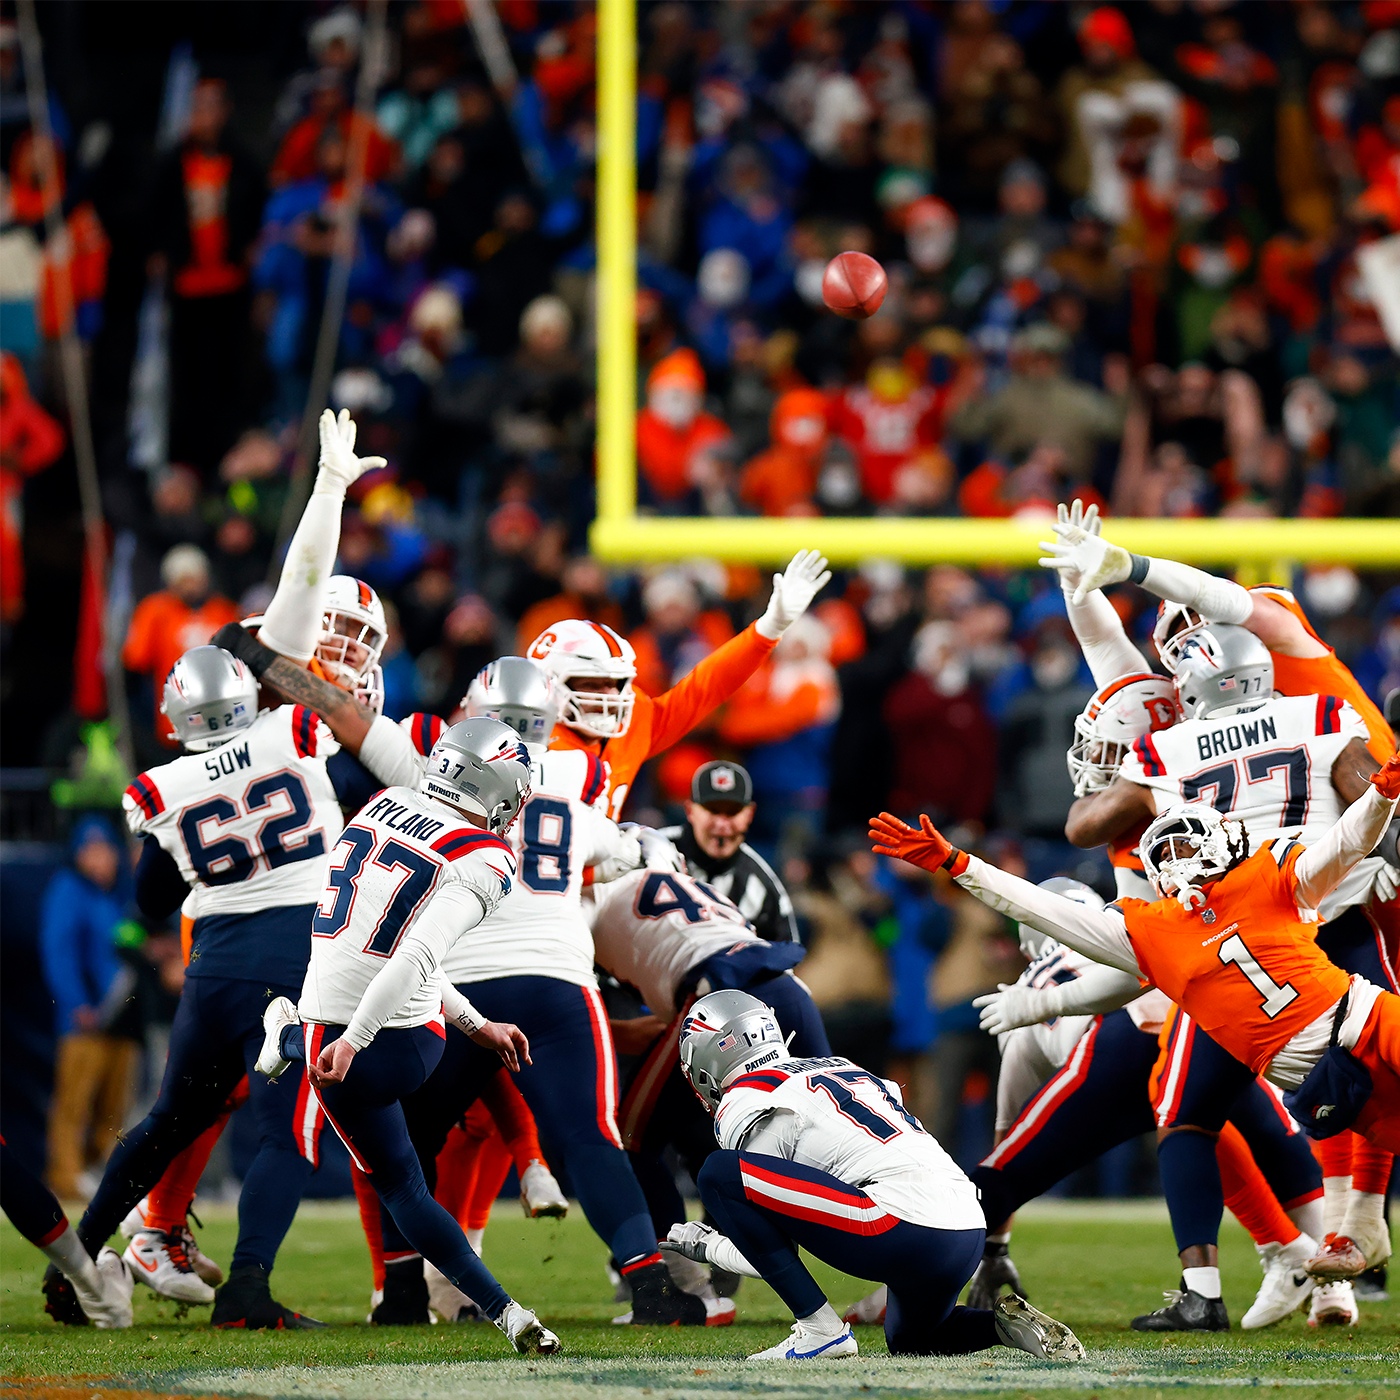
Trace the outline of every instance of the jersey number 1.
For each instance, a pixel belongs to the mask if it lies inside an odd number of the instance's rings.
[[[1264,997],[1261,1008],[1269,1019],[1273,1019],[1295,1000],[1299,994],[1296,988],[1287,983],[1280,986],[1266,972],[1238,935],[1234,935],[1219,946],[1218,955],[1222,963],[1237,966],[1250,982]]]

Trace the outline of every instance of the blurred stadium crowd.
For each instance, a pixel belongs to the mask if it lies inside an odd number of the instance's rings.
[[[1015,516],[1079,496],[1113,516],[1400,516],[1400,379],[1357,250],[1400,231],[1400,4],[1156,0],[1135,4],[667,0],[639,5],[639,497],[643,510],[672,514]],[[107,644],[122,652],[138,767],[169,756],[154,700],[175,656],[264,605],[335,247],[354,239],[331,401],[358,419],[360,448],[391,463],[358,484],[343,525],[340,569],[372,582],[391,606],[386,711],[452,713],[478,667],[567,616],[610,623],[638,648],[641,689],[658,694],[760,611],[768,591],[758,570],[702,560],[646,571],[608,570],[586,553],[593,504],[595,10],[572,0],[496,0],[513,82],[489,74],[461,0],[395,3],[369,116],[352,105],[366,38],[362,12],[318,4],[41,7],[66,230],[51,241],[15,26],[0,21],[2,211],[0,485],[3,490],[3,766],[46,774],[8,783],[4,835],[10,842],[63,835],[35,813],[49,782],[59,811],[115,806],[126,778],[105,725],[99,593],[85,584],[59,364],[55,270],[68,261],[87,360],[112,570],[105,603]],[[872,811],[925,812],[1018,873],[1103,875],[1062,839],[1071,790],[1063,756],[1091,686],[1053,578],[1013,570],[907,569],[875,559],[838,575],[820,604],[709,727],[649,766],[626,815],[661,824],[707,757],[741,757],[756,783],[755,845],[783,863],[812,953],[803,968],[837,1044],[865,1063],[932,1053],[974,1102],[996,1069],[969,1002],[1022,965],[1002,920],[915,871],[878,865],[860,836]],[[1377,699],[1400,683],[1398,580],[1326,566],[1292,579],[1314,623]],[[825,260],[852,247],[879,257],[891,276],[885,307],[868,322],[839,321],[820,305]],[[110,926],[133,949],[144,935],[123,922],[122,870],[80,855],[67,894],[112,906],[81,934],[111,974]],[[178,958],[158,931],[141,956],[156,1008],[178,978]],[[358,223],[345,220],[348,163],[363,148],[368,182]],[[1144,640],[1152,619],[1146,594],[1124,585],[1113,601]],[[54,976],[59,1008],[102,1001]],[[958,1097],[930,1128],[956,1146]]]

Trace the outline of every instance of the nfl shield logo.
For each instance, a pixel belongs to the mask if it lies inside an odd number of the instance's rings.
[[[736,779],[733,770],[725,767],[720,767],[713,770],[710,775],[711,784],[715,791],[724,792],[733,790],[736,785]]]
[[[1216,915],[1215,911],[1211,909],[1206,909],[1202,915],[1203,922],[1207,924],[1212,924],[1216,919]]]

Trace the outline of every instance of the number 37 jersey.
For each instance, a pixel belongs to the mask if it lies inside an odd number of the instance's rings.
[[[934,1228],[954,1230],[986,1228],[975,1187],[937,1142],[903,1106],[897,1086],[840,1057],[781,1060],[742,1076],[726,1091],[715,1116],[714,1131],[721,1148],[779,1157],[826,1173],[860,1190],[875,1203],[875,1211],[814,1192],[810,1200],[789,1199],[798,1195],[789,1178],[763,1179],[760,1164],[754,1164],[753,1192],[781,1194],[785,1210],[808,1208],[811,1218],[855,1233],[878,1234],[898,1221]]]

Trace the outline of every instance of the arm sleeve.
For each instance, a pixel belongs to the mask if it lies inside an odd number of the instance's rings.
[[[358,1051],[368,1045],[379,1031],[435,974],[441,960],[457,938],[481,922],[488,911],[478,896],[462,883],[442,886],[400,941],[390,958],[365,990],[343,1036]]]
[[[672,689],[653,699],[653,723],[648,758],[667,749],[733,694],[772,652],[777,642],[762,637],[752,624],[699,663]]]
[[[460,992],[447,977],[443,976],[439,979],[445,1020],[470,1037],[485,1024],[488,1018],[478,1011],[465,995]]]
[[[373,722],[361,745],[359,760],[380,782],[381,786],[401,786],[416,788],[423,771],[423,760],[415,747],[411,737],[400,725],[380,714]]]
[[[288,549],[274,597],[266,610],[258,638],[264,645],[286,657],[304,663],[312,658],[321,633],[328,580],[332,573],[338,546],[343,494],[316,489],[311,494]]]
[[[1042,1021],[1062,1016],[1106,1014],[1127,1004],[1143,993],[1144,989],[1140,976],[1113,967],[1100,965],[1087,969],[1075,980],[1041,989],[1034,993],[1042,1002],[1045,1010]]]
[[[1127,636],[1117,611],[1100,589],[1093,590],[1080,605],[1073,604],[1072,589],[1066,592],[1066,605],[1072,627],[1094,679],[1095,689],[1101,689],[1120,677],[1142,672],[1147,668],[1144,658]]]
[[[150,834],[143,834],[142,847],[135,874],[135,901],[142,914],[149,918],[160,920],[170,917],[179,909],[190,892],[190,888],[173,857]]]
[[[966,868],[954,877],[958,884],[993,909],[1032,926],[1100,963],[1140,977],[1141,973],[1121,915],[1113,911],[1090,909],[1003,871],[975,857],[968,856]]]
[[[1254,600],[1245,588],[1231,580],[1219,578],[1199,569],[1175,561],[1149,558],[1147,572],[1141,582],[1143,588],[1161,597],[1193,608],[1208,621],[1244,625],[1253,613]]]
[[[1396,801],[1384,798],[1372,785],[1359,799],[1351,804],[1332,827],[1297,858],[1294,868],[1296,902],[1302,908],[1317,909],[1324,898],[1360,860],[1366,857],[1377,845],[1395,813]]]

